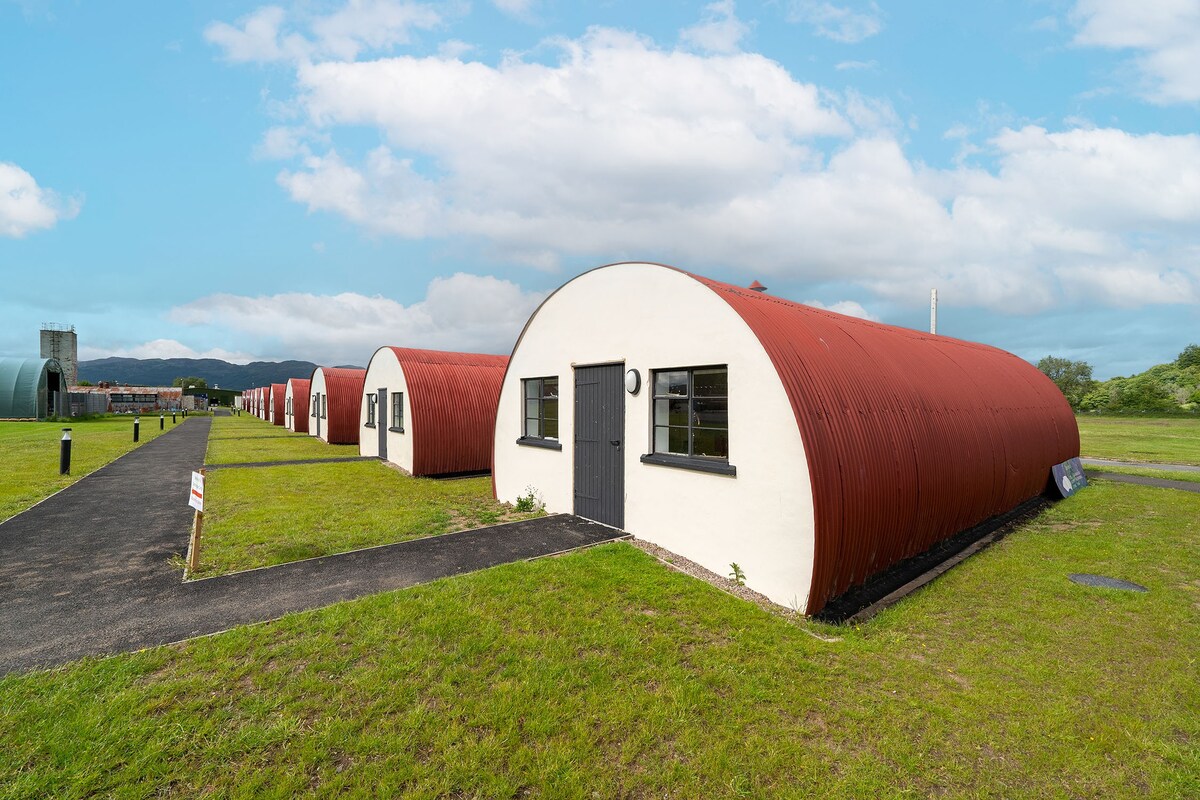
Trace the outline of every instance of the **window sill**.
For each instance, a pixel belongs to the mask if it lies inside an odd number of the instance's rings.
[[[515,441],[518,445],[535,447],[559,451],[562,451],[562,444],[558,440],[522,436]]]
[[[736,467],[727,462],[707,459],[656,453],[642,455],[640,459],[642,463],[652,464],[683,469],[730,476],[736,476]]]
[[[404,433],[404,428],[400,427],[395,427],[393,426],[388,428],[388,432]]]
[[[376,428],[376,424],[371,422],[366,422],[368,423],[364,423],[364,427],[372,428]]]

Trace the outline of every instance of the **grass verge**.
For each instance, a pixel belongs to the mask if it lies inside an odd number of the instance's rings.
[[[1090,481],[1097,473],[1109,473],[1130,475],[1181,481],[1200,483],[1200,472],[1175,471],[1152,468],[1113,466],[1089,466],[1084,469]]]
[[[0,521],[7,519],[137,447],[132,440],[133,416],[123,415],[89,419],[52,422],[0,422]],[[71,475],[59,476],[60,441],[63,427],[71,427],[72,443]],[[141,417],[139,436],[141,444],[160,436],[158,416]],[[175,427],[168,416],[165,421],[165,433]]]
[[[213,419],[206,458],[208,464],[227,464],[352,457],[359,456],[357,445],[331,445],[305,433],[294,433],[244,412],[241,416],[220,416]]]
[[[0,680],[0,796],[443,797],[1194,797],[1200,795],[1200,585],[1194,553],[1200,542],[1200,496],[1100,481],[868,623],[854,629],[788,622],[661,566],[629,545],[614,544],[558,558],[511,565],[297,615],[187,643]],[[1145,595],[1088,588],[1067,581],[1069,572],[1093,572],[1136,581],[1151,588]],[[834,642],[817,641],[808,631],[837,635]]]
[[[491,498],[490,478],[438,480],[409,477],[375,460],[358,462],[222,469],[209,472],[206,483],[206,516],[199,577],[276,564],[535,516],[530,513],[519,513]]]
[[[1200,465],[1200,419],[1155,418],[1138,419],[1081,415],[1077,419],[1081,440],[1081,452],[1083,456],[1108,459]]]

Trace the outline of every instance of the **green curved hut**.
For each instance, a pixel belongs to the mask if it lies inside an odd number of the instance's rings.
[[[55,359],[31,359],[0,357],[0,419],[43,419],[56,414],[63,414],[67,403],[67,388],[61,364]]]

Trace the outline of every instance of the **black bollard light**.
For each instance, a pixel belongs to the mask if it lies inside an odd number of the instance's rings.
[[[160,431],[165,429],[165,414],[160,414]]]
[[[135,416],[133,427],[133,440],[135,443],[139,441],[140,418]]]
[[[60,475],[70,475],[70,468],[72,439],[70,433],[72,428],[63,428],[63,436],[60,443]]]
[[[173,408],[172,415],[172,421],[173,425],[176,424],[176,412]]]

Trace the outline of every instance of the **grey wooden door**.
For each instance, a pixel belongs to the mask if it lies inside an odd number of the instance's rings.
[[[387,456],[387,441],[388,425],[391,420],[387,417],[388,411],[388,393],[386,388],[378,388],[376,421],[378,436],[378,454],[380,459],[386,460]]]
[[[619,528],[624,525],[624,503],[623,436],[624,420],[623,363],[575,368],[574,511],[577,515]]]
[[[314,413],[316,425],[315,432],[318,437],[321,435],[321,417],[320,413],[321,405],[321,395],[317,393],[314,397],[314,405],[315,409]]]

